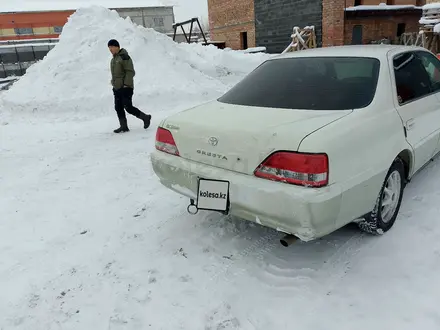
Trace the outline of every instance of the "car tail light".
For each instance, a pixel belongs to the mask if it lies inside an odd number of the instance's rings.
[[[156,140],[155,145],[156,149],[173,155],[179,156],[179,152],[171,132],[170,131],[160,127],[157,129],[156,136]]]
[[[325,154],[314,154],[291,152],[286,152],[275,152],[270,156],[255,170],[254,175],[258,177],[293,184],[314,187],[321,187],[328,184],[328,174],[329,170],[328,161],[328,156]]]

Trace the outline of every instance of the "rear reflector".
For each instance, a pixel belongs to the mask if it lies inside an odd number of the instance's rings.
[[[156,135],[156,140],[155,145],[156,149],[173,155],[179,156],[179,152],[171,132],[163,128],[159,127],[157,130]]]
[[[284,182],[292,184],[313,187],[321,187],[328,184],[328,156],[325,154],[311,154],[292,152],[276,152],[268,157],[254,172],[255,176],[266,179]]]

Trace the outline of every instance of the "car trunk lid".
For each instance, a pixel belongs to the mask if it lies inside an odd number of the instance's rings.
[[[165,120],[161,126],[169,130],[173,136],[181,157],[200,163],[251,175],[261,162],[275,150],[285,150],[296,151],[303,138],[317,130],[349,114],[352,110],[336,110],[332,111],[320,110],[298,110],[254,107],[226,104],[215,101],[176,114]]]

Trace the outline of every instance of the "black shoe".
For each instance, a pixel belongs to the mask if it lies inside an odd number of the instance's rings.
[[[151,120],[152,116],[150,115],[146,115],[147,119],[148,120],[144,120],[144,129],[148,129],[149,128],[151,124]]]
[[[144,129],[148,129],[150,127],[151,121],[152,116],[150,115],[146,115],[148,114],[141,113],[140,117],[141,121],[142,119],[144,123]]]
[[[114,133],[118,133],[129,132],[129,129],[127,123],[127,119],[125,118],[119,118],[120,126],[119,128],[114,130]]]
[[[128,127],[121,127],[119,128],[114,130],[114,133],[120,133],[129,132],[129,131]]]

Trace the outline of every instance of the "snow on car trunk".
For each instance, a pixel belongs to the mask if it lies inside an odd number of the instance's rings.
[[[282,109],[240,106],[213,101],[209,103],[187,110],[172,116],[163,122],[162,126],[171,132],[181,157],[198,162],[246,174],[252,174],[259,164],[270,154],[276,150],[287,150],[296,151],[300,143],[305,136],[350,113],[350,110],[318,111]]]

